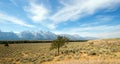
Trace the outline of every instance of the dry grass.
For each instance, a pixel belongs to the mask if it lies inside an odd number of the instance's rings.
[[[4,45],[0,45],[0,64],[120,64],[120,39],[107,39],[103,40],[105,39],[101,40],[93,40],[86,42],[72,42],[66,45],[61,48],[60,47],[61,54],[58,56],[56,56],[57,52],[57,49],[55,49],[51,51],[49,50],[50,46],[50,44],[49,43],[45,43],[41,44],[43,43],[29,44],[10,44],[10,46],[8,47],[4,47]]]

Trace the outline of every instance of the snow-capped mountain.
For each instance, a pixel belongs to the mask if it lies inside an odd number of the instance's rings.
[[[21,32],[17,34],[20,39],[25,40],[54,40],[57,36],[57,35],[51,32],[46,32],[40,31],[36,32],[24,31],[22,32]]]
[[[56,39],[58,35],[55,34],[51,32],[47,31],[48,32],[40,31],[35,32],[33,31],[23,31],[19,33],[9,32],[4,32],[0,31],[0,40],[52,40]],[[90,37],[89,38],[87,37],[82,37],[78,35],[72,35],[66,34],[62,34],[59,36],[64,36],[69,38],[71,40],[82,40],[91,39],[95,39]]]
[[[0,40],[18,40],[20,38],[13,32],[4,32],[0,31]]]

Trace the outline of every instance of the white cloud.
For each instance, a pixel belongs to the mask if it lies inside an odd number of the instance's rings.
[[[30,6],[25,6],[24,9],[27,13],[28,11],[28,15],[30,19],[31,18],[34,22],[42,22],[42,21],[47,19],[48,12],[50,12],[41,4],[42,5],[38,5],[38,4],[34,2],[30,2],[29,5]]]
[[[35,1],[29,1],[29,5],[24,7],[24,9],[27,13],[29,18],[31,19],[36,23],[40,24],[44,27],[50,29],[55,29],[57,25],[52,21],[49,20],[50,14],[50,9],[48,7],[50,6],[46,7],[45,7],[43,3],[39,3],[39,4]]]
[[[110,8],[110,10],[114,9],[114,6],[118,5],[120,2],[120,0],[60,0],[59,2],[64,6],[62,7],[56,12],[53,11],[44,6],[43,3],[38,4],[38,3],[35,2],[37,1],[29,1],[29,5],[24,7],[24,9],[27,13],[29,18],[33,20],[35,22],[41,24],[46,27],[50,29],[56,29],[56,27],[57,27],[59,23],[66,22],[71,21],[69,20],[73,21],[77,19],[79,19],[88,15],[90,15],[94,14],[101,9],[105,9],[109,10]],[[107,18],[103,18],[103,20],[110,20]],[[53,13],[54,14],[50,14],[51,10]],[[58,7],[59,9],[59,6]]]
[[[0,14],[0,19],[3,20],[11,22],[15,24],[22,25],[20,26],[30,27],[31,28],[35,26],[25,23],[26,22],[15,17],[11,16],[1,13]]]
[[[91,23],[86,23],[79,25],[82,27],[87,26],[90,27],[88,26],[100,25],[106,23],[110,22],[109,23],[112,21],[114,21],[112,20],[116,17],[114,16],[108,16],[98,15],[100,16],[96,16],[95,19],[94,17]]]
[[[56,25],[54,24],[49,24],[46,26],[50,29],[55,29],[56,27]]]
[[[110,10],[115,8],[113,7],[120,4],[120,0],[68,0],[70,1],[66,0],[68,1],[64,0],[60,0],[61,4],[62,4],[65,6],[62,8],[56,13],[49,18],[53,21],[55,21],[53,22],[57,24],[58,22],[58,24],[62,22],[68,21],[69,20],[73,20],[71,21],[78,19],[79,17],[79,19],[87,15],[90,15],[95,13],[101,9],[108,9],[106,10],[110,9]]]
[[[96,36],[99,36],[101,38],[120,38],[120,30],[115,30],[117,31],[107,32],[101,33]]]
[[[97,26],[85,27],[76,28],[72,28],[73,31],[80,32],[92,31],[92,32],[96,31],[95,32],[103,31],[101,32],[106,31],[107,31],[107,32],[120,29],[120,27],[119,29],[120,25],[111,26],[105,25],[100,25],[102,26]]]
[[[101,26],[92,26],[93,27],[67,28],[67,29],[64,29],[59,31],[55,31],[56,34],[62,34],[65,33],[65,34],[78,34],[82,36],[90,36],[90,37],[109,37],[109,36],[112,36],[115,37],[117,34],[120,38],[119,31],[118,32],[115,31],[120,30],[119,26],[120,27],[120,25],[116,25],[117,26],[101,25]],[[113,32],[113,34],[111,34]],[[105,33],[106,35],[104,35]],[[115,33],[116,33],[116,34]],[[102,34],[103,34],[103,35]],[[114,34],[115,34],[115,35]],[[101,35],[101,36],[100,35]]]

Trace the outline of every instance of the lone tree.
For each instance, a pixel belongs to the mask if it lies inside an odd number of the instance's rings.
[[[68,43],[68,38],[67,37],[59,36],[58,35],[57,39],[52,42],[51,47],[50,49],[53,50],[51,49],[56,49],[57,47],[58,52],[58,56],[60,51],[60,47],[61,47],[67,43]]]

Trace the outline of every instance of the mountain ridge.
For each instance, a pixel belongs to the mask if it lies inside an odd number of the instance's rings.
[[[51,31],[35,31],[37,32],[31,31],[23,31],[18,33],[12,32],[6,32],[0,31],[0,40],[53,40],[57,38],[57,36],[63,36],[67,37],[71,40],[83,40],[94,39],[96,38],[91,37],[87,38],[89,37],[82,37],[78,35],[62,34],[58,34],[60,35],[50,32]]]

